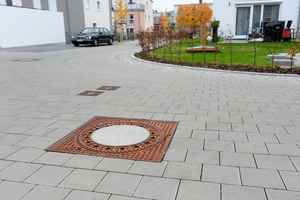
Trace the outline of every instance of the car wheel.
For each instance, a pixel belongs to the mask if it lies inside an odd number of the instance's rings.
[[[113,40],[114,39],[110,38],[108,44],[108,45],[112,45],[113,44]]]
[[[78,43],[74,43],[73,42],[74,46],[78,47],[80,45]]]
[[[93,46],[98,46],[98,40],[96,38],[93,42]]]

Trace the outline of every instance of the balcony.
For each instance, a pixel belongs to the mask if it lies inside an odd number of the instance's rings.
[[[127,5],[129,12],[130,10],[141,11],[145,11],[145,5],[143,4],[127,4],[126,7]],[[117,9],[115,4],[113,7],[114,12],[115,11],[117,10]]]
[[[134,10],[145,11],[145,5],[143,4],[127,4],[128,8],[128,10]]]

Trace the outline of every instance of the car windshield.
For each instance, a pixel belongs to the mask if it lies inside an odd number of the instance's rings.
[[[83,30],[82,33],[97,33],[98,31],[98,29],[92,28],[87,28]]]

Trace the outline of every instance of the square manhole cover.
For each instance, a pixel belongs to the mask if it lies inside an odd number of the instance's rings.
[[[85,91],[77,95],[86,96],[97,96],[103,93],[104,92],[94,91]]]
[[[168,146],[175,131],[178,123],[176,122],[146,120],[122,118],[94,117],[89,121],[46,149],[46,151],[63,152],[67,153],[82,154],[115,158],[161,162],[164,156]]]
[[[101,90],[112,91],[116,90],[120,88],[120,86],[103,86],[99,88],[96,90]]]

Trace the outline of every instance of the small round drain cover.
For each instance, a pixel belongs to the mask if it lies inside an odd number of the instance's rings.
[[[91,138],[93,141],[97,143],[102,145],[113,146],[126,146],[136,144],[144,141],[148,139],[150,135],[150,132],[146,129],[138,126],[128,125],[114,125],[116,126],[105,127],[98,130],[92,133]]]

